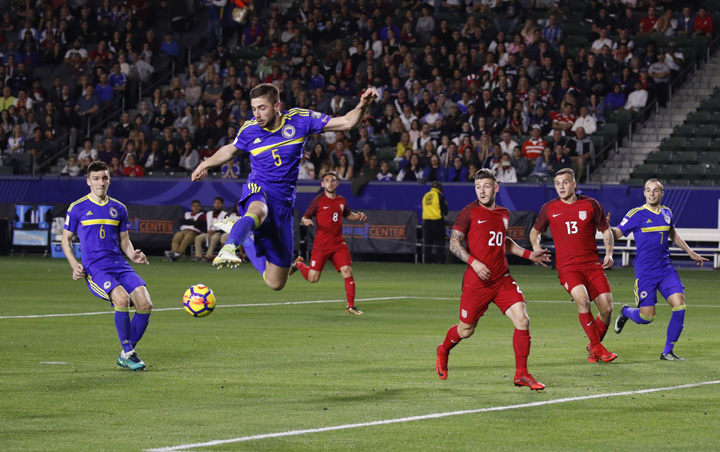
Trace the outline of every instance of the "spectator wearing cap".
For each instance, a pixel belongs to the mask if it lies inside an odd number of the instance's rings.
[[[541,127],[538,123],[531,126],[530,137],[523,145],[521,150],[522,152],[522,156],[534,163],[535,159],[542,156],[542,152],[547,143],[541,136]]]

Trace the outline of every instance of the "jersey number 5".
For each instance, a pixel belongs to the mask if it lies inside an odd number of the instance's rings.
[[[276,148],[271,151],[273,156],[275,166],[279,166],[283,163],[282,162],[280,155],[275,152],[279,150]]]

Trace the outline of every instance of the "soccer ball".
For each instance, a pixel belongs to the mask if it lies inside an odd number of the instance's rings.
[[[188,288],[183,297],[183,305],[185,310],[191,315],[195,317],[204,317],[213,312],[216,304],[216,298],[212,290],[206,286],[199,283]]]

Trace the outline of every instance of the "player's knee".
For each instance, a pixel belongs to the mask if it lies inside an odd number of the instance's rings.
[[[130,302],[129,297],[125,296],[120,296],[122,297],[117,297],[113,299],[112,300],[113,305],[118,308],[128,308],[130,304]]]
[[[528,330],[530,325],[530,321],[528,317],[524,316],[514,321],[514,325],[516,329],[523,330]]]
[[[153,305],[150,299],[141,299],[143,300],[139,300],[135,303],[136,307],[135,305],[137,311],[151,311],[153,307]]]
[[[315,283],[319,281],[320,277],[320,274],[312,274],[312,273],[308,275],[307,281],[311,283]]]
[[[266,280],[266,283],[269,288],[276,291],[279,291],[283,289],[285,285],[286,281],[276,281]]]
[[[458,333],[461,338],[464,339],[468,338],[474,334],[475,328],[476,327],[472,327],[470,328],[458,328]]]
[[[653,322],[655,318],[655,315],[645,315],[641,313],[639,315],[641,322],[641,324],[648,324]]]

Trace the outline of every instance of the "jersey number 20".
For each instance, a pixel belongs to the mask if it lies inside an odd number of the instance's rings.
[[[503,237],[503,232],[500,232],[490,231],[490,238],[488,244],[490,246],[503,246],[504,242]]]

